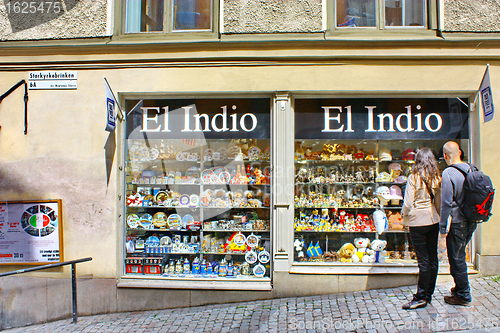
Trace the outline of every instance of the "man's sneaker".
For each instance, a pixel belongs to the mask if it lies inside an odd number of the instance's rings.
[[[444,301],[449,304],[454,305],[468,306],[472,303],[461,299],[454,295],[451,296],[444,296]]]
[[[455,291],[455,287],[452,287],[450,290],[451,295],[452,295],[456,296]]]
[[[413,309],[422,308],[427,306],[427,301],[425,300],[413,300],[403,305],[402,308],[406,310]]]

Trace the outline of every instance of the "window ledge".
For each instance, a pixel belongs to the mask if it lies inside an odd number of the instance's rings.
[[[117,284],[117,287],[129,288],[150,288],[173,289],[197,289],[220,290],[241,290],[264,291],[272,291],[271,278],[224,278],[225,279],[195,277],[191,278],[164,277],[160,276],[138,276],[124,276],[120,278]]]
[[[328,263],[320,262],[312,263],[298,262],[294,262],[289,271],[290,274],[319,274],[352,275],[390,274],[410,274],[414,275],[418,274],[418,265],[415,263],[380,263],[372,264],[350,263],[336,263],[332,262]],[[439,266],[439,274],[449,274],[449,264],[443,264]],[[479,272],[473,268],[473,264],[468,264],[468,274],[476,274]]]

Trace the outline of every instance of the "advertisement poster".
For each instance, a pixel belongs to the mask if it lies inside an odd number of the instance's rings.
[[[62,242],[61,224],[62,212],[61,200],[53,200],[49,201],[11,202],[4,202],[0,203],[0,264],[27,264],[50,263],[60,262],[62,258],[61,248]]]

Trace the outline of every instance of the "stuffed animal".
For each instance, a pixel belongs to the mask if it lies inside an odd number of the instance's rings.
[[[377,263],[381,263],[385,262],[385,258],[387,254],[388,253],[384,250],[387,244],[387,242],[383,240],[376,239],[371,242],[371,248],[374,252],[373,256],[375,261],[371,261]]]
[[[373,254],[373,249],[369,248],[370,244],[370,240],[367,238],[363,238],[359,237],[354,239],[354,244],[356,248],[356,252],[354,256],[353,257],[353,262],[368,262],[369,258],[364,259],[364,256]]]
[[[327,251],[329,252],[325,252],[323,256],[324,257],[324,261],[338,261],[339,257],[338,253],[333,251]]]
[[[388,222],[389,230],[403,230],[404,228],[403,220],[401,214],[398,212],[389,212],[390,216],[389,214],[387,218]]]
[[[346,243],[339,249],[338,253],[340,260],[340,262],[351,262],[353,261],[352,257],[354,256],[356,251],[356,247],[351,243]]]
[[[304,257],[304,244],[303,240],[296,239],[294,242],[295,251],[300,259]]]

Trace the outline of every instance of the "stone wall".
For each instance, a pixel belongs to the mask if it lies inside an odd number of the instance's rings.
[[[225,0],[223,6],[224,19],[223,30],[224,33],[267,33],[322,32],[322,0],[316,0]]]
[[[500,0],[445,0],[444,4],[445,10],[444,31],[449,32],[500,32]]]
[[[44,1],[8,0],[0,0],[0,41],[15,40],[30,40],[75,38],[98,37],[105,36],[107,32],[107,0],[57,0],[49,2]],[[34,7],[28,7],[30,2],[38,4]]]

